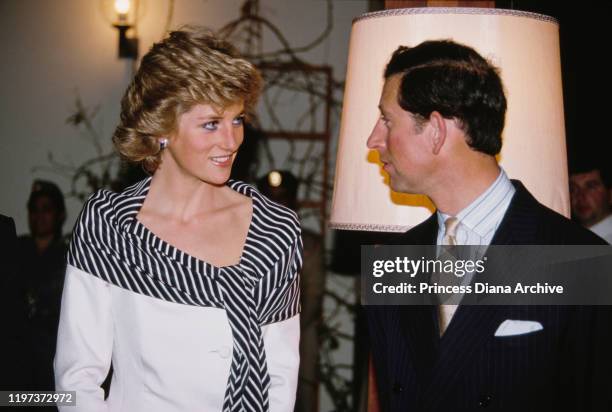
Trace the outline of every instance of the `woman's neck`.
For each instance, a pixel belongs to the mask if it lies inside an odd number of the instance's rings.
[[[202,181],[196,177],[190,176],[167,169],[159,169],[153,177],[144,207],[154,211],[158,214],[184,221],[188,221],[197,215],[221,208],[227,203],[228,188],[224,185],[216,185]]]

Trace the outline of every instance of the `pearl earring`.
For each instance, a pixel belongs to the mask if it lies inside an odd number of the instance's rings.
[[[167,138],[163,138],[159,140],[160,150],[160,151],[168,147],[169,143],[168,139]]]

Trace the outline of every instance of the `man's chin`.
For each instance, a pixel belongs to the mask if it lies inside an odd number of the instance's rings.
[[[576,219],[580,222],[585,222],[585,224],[595,219],[595,215],[596,214],[591,211],[583,211],[579,212],[576,212],[575,215]]]
[[[420,192],[416,190],[417,189],[413,187],[404,183],[394,182],[392,178],[389,183],[390,188],[394,192],[405,194],[420,194]]]

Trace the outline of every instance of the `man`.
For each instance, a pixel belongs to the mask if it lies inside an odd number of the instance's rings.
[[[438,209],[429,219],[402,235],[399,244],[535,245],[562,244],[603,244],[601,239],[539,203],[519,181],[510,181],[495,159],[501,148],[506,104],[502,83],[496,69],[473,49],[450,41],[428,41],[413,48],[399,47],[384,70],[385,82],[379,106],[381,114],[368,140],[368,148],[378,151],[393,190],[408,193],[421,193],[428,196]],[[471,411],[481,408],[498,411],[609,410],[606,385],[596,368],[609,368],[609,347],[597,346],[609,341],[607,312],[586,307],[505,306],[373,306],[367,307],[372,356],[380,406],[383,411]],[[518,330],[510,336],[499,336],[500,325],[506,320],[523,321],[520,325],[540,325],[541,329],[530,333]]]
[[[577,222],[589,229],[610,243],[612,242],[612,190],[609,178],[606,173],[602,173],[602,170],[597,168],[585,168],[581,170],[575,170],[570,176],[570,194],[572,215]]]
[[[62,234],[62,227],[66,217],[64,197],[58,186],[51,182],[36,179],[33,184],[31,193],[27,204],[30,235],[20,236],[18,240],[18,277],[24,291],[23,298],[27,305],[28,316],[27,335],[29,356],[22,362],[28,366],[29,374],[27,390],[53,390],[54,386],[52,361],[55,351],[63,281],[66,268],[66,255],[67,249]]]

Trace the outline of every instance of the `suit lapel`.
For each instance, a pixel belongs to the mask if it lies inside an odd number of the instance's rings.
[[[406,232],[399,234],[396,239],[398,244],[407,245],[435,245],[436,243],[438,228],[437,214],[435,213],[418,225]]]
[[[434,396],[444,385],[452,385],[452,380],[468,365],[474,362],[474,357],[485,342],[494,334],[496,329],[504,318],[506,308],[498,306],[459,306],[447,330],[440,340],[437,360],[433,369],[429,387],[425,389],[424,399],[434,402],[440,396]],[[539,204],[520,182],[512,181],[516,191],[506,213],[493,238],[491,244],[496,245],[517,245],[533,243],[537,229],[537,212]]]
[[[402,313],[402,329],[406,335],[406,339],[409,344],[410,353],[418,380],[421,384],[428,381],[436,361],[438,354],[440,340],[438,330],[437,311],[435,306],[404,306]]]
[[[521,245],[532,244],[536,238],[537,226],[537,211],[541,206],[531,194],[525,188],[520,181],[512,180],[516,190],[508,209],[493,238],[490,244],[497,245]]]
[[[432,370],[437,354],[439,342],[437,324],[437,312],[434,306],[402,306],[400,310],[401,329],[405,336],[412,365],[417,376],[416,382],[420,385],[427,382]],[[437,217],[435,212],[430,218],[398,237],[397,244],[410,245],[435,245],[438,229]]]

